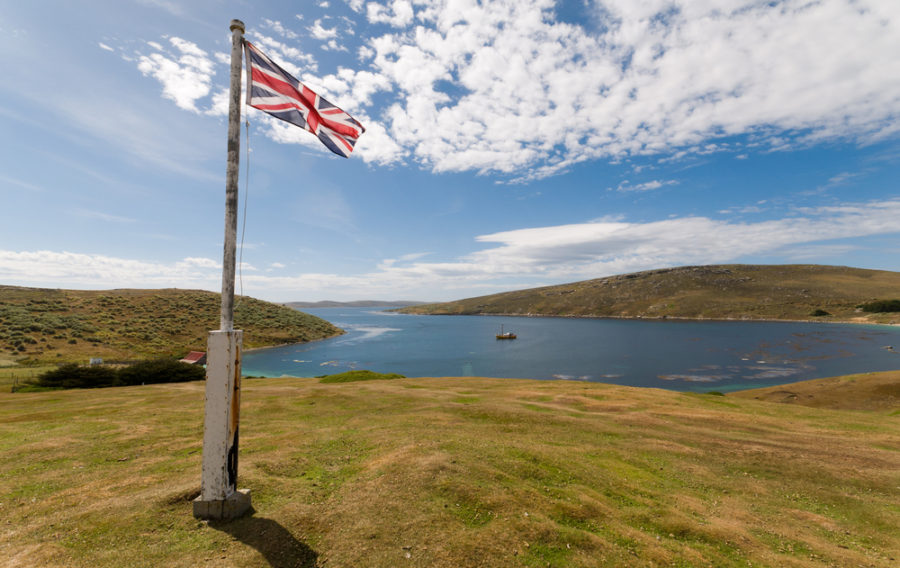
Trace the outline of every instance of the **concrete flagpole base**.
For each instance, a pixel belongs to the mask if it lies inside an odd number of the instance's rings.
[[[251,497],[249,489],[239,489],[224,499],[218,500],[203,500],[201,496],[193,501],[193,516],[199,519],[210,520],[229,520],[241,517],[248,513],[251,508]]]
[[[242,330],[217,330],[209,333],[208,344],[205,414],[201,485],[201,494],[193,503],[194,516],[201,519],[226,520],[242,516],[251,509],[250,490],[238,490],[236,486],[238,465]]]

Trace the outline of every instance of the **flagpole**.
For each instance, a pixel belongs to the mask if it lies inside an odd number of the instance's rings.
[[[236,490],[238,457],[242,331],[234,329],[234,298],[240,135],[240,102],[244,23],[235,19],[229,24],[232,35],[227,150],[225,220],[220,330],[209,332],[201,487],[201,494],[193,503],[194,516],[201,519],[222,520],[240,517],[250,510],[250,490]]]

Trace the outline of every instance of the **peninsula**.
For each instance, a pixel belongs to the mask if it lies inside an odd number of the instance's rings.
[[[448,302],[407,307],[397,311],[416,314],[540,316],[770,320],[810,320],[885,324],[900,323],[900,311],[866,311],[879,301],[900,299],[900,273],[847,267],[814,265],[709,265],[660,269],[607,277],[566,284],[496,294]]]

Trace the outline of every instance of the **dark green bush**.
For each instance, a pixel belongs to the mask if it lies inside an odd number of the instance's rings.
[[[62,365],[58,368],[44,373],[37,378],[36,384],[41,387],[72,388],[97,388],[115,386],[119,384],[116,370],[102,366],[85,367],[74,363]]]
[[[205,370],[202,366],[186,364],[174,359],[158,359],[140,362],[118,370],[105,366],[83,366],[73,363],[63,365],[56,369],[44,373],[37,378],[34,384],[39,387],[60,388],[94,388],[148,384],[183,382],[205,379]]]
[[[118,374],[122,384],[128,385],[185,382],[205,379],[205,369],[201,366],[184,363],[174,359],[162,359],[143,361],[119,370]]]
[[[830,313],[822,309],[815,309],[811,314],[811,316],[816,317],[820,317],[832,315]]]
[[[892,300],[878,300],[871,302],[862,304],[857,306],[866,312],[874,313],[895,312],[900,312],[900,299],[894,299]]]

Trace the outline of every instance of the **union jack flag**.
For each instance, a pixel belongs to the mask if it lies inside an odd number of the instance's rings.
[[[247,85],[247,104],[280,119],[300,127],[316,135],[323,144],[336,154],[347,158],[353,150],[357,139],[365,130],[361,124],[344,111],[324,99],[290,75],[252,44],[245,40],[248,78]]]

